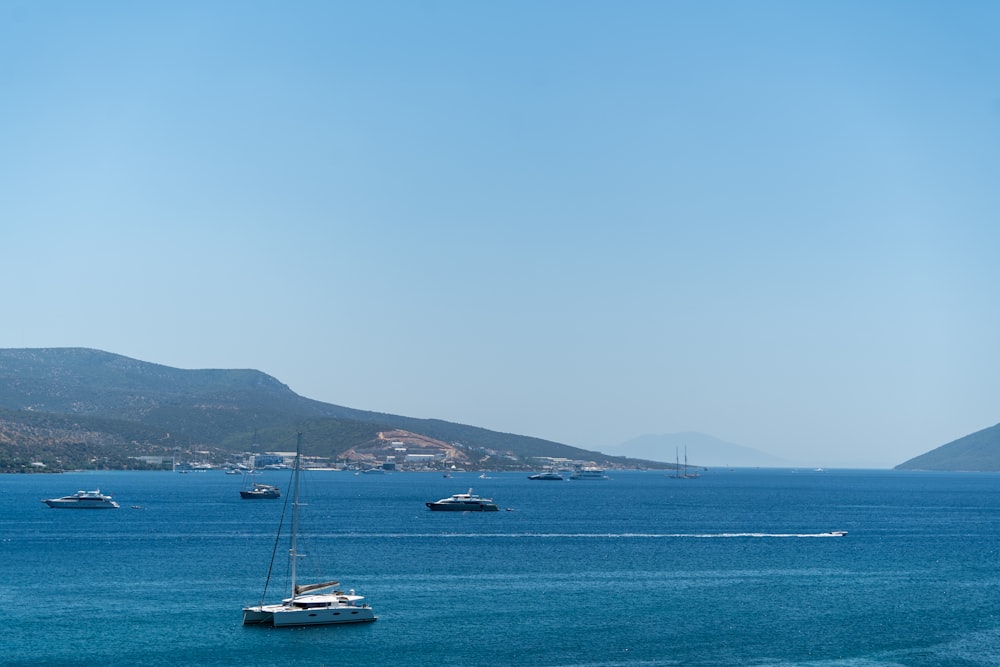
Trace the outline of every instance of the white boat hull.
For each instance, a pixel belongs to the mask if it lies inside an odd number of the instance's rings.
[[[432,511],[472,512],[480,512],[499,511],[499,506],[493,503],[469,502],[462,503],[456,502],[443,502],[431,503],[429,502],[424,504]]]
[[[41,501],[51,508],[64,509],[115,509],[119,508],[119,503],[112,501],[62,501],[58,499],[49,499]]]
[[[321,608],[307,608],[285,607],[272,613],[272,622],[275,627],[336,624],[347,623],[369,622],[377,620],[371,607],[358,607],[347,605],[340,606]]]
[[[263,606],[249,607],[243,609],[243,625],[260,624],[271,624],[273,616],[273,609],[278,605],[267,605]]]
[[[431,511],[456,511],[460,512],[473,511],[485,512],[495,511],[499,511],[498,505],[492,502],[491,498],[483,498],[474,494],[471,487],[467,493],[461,494],[455,494],[450,497],[439,500],[435,502],[426,502],[425,504]]]
[[[367,605],[337,604],[326,606],[301,606],[285,604],[271,604],[243,608],[243,625],[272,625],[276,627],[283,627],[371,622],[377,620],[373,609]]]
[[[589,468],[583,468],[578,470],[570,476],[570,480],[606,480],[608,478],[603,469]]]
[[[72,495],[59,498],[45,499],[41,501],[51,508],[68,509],[115,509],[119,508],[119,504],[112,500],[112,496],[103,494],[99,490],[87,491],[81,490]]]

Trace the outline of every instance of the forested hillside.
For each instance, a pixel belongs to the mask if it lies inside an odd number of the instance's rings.
[[[44,463],[47,469],[104,465],[120,468],[129,457],[200,449],[245,450],[256,442],[270,448],[289,448],[297,431],[303,431],[304,454],[330,457],[375,440],[379,432],[401,429],[478,451],[488,450],[504,453],[496,461],[528,462],[534,456],[587,459],[620,465],[625,460],[546,440],[431,419],[420,419],[337,406],[302,397],[275,378],[256,370],[182,370],[88,348],[40,348],[36,349],[0,349],[0,470],[27,470],[32,463]]]

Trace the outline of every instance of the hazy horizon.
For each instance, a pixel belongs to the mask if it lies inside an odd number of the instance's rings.
[[[694,431],[816,467],[887,468],[1000,421],[994,407],[1000,358],[995,343],[1000,158],[999,5],[994,3],[604,2],[369,2],[72,3],[53,1],[0,5],[0,94],[0,198],[7,293],[0,347],[89,347],[179,368],[257,368],[315,400],[361,409],[457,422],[602,450],[643,434]]]

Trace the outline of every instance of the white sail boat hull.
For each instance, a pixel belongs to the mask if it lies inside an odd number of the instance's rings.
[[[322,601],[314,599],[298,598],[295,603],[287,602],[283,604],[261,605],[243,608],[243,625],[260,624],[278,626],[322,625],[348,623],[369,622],[377,620],[373,609],[365,605],[360,605],[336,599]],[[335,596],[309,596],[313,598],[324,597],[332,598]]]
[[[373,609],[366,606],[356,606],[343,604],[327,607],[307,607],[285,606],[273,612],[272,617],[272,624],[277,627],[287,626],[320,625],[347,623],[368,622],[376,620]]]
[[[281,604],[259,605],[243,608],[243,625],[262,624],[278,626],[315,625],[345,623],[367,622],[376,620],[373,609],[366,604],[359,604],[363,596],[338,592],[333,594],[303,595],[285,599]]]
[[[278,608],[282,605],[262,605],[258,606],[247,607],[243,609],[243,625],[262,624],[271,624],[272,622],[274,609]]]

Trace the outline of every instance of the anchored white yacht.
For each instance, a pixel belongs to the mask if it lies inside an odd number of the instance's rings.
[[[112,509],[119,508],[119,504],[112,500],[112,496],[103,494],[99,490],[87,491],[81,490],[72,495],[51,499],[44,499],[40,501],[52,508],[75,509]]]
[[[473,489],[471,487],[467,493],[463,493],[455,494],[447,498],[441,499],[435,502],[426,502],[425,505],[433,511],[499,511],[499,507],[489,498],[483,498],[473,493]]]
[[[570,477],[571,480],[601,480],[608,479],[604,469],[593,467],[583,467],[576,470]]]

